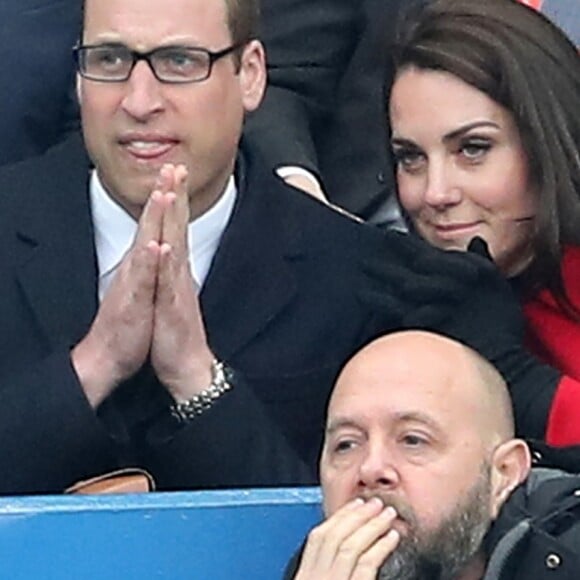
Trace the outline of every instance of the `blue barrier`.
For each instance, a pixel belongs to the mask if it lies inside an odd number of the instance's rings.
[[[138,495],[62,496],[0,498],[0,579],[12,580],[170,579],[175,580],[278,580],[288,559],[313,524],[321,518],[319,488],[249,490],[160,493]]]

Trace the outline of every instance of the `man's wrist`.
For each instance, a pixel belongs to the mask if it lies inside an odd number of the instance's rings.
[[[216,358],[209,348],[207,347],[191,353],[181,354],[179,358],[172,361],[169,367],[153,362],[154,369],[159,380],[167,390],[174,400],[179,401],[187,400],[205,390],[211,384],[213,377],[213,364]]]
[[[170,411],[174,418],[181,422],[186,422],[194,419],[213,406],[215,402],[233,388],[233,374],[230,368],[223,362],[213,359],[211,366],[211,381],[209,386],[186,400],[177,401],[170,406]]]
[[[79,381],[90,404],[93,408],[97,408],[107,396],[111,393],[118,381],[113,378],[113,372],[111,368],[110,361],[106,357],[101,355],[99,349],[96,349],[89,339],[87,337],[75,346],[71,351],[71,362]]]

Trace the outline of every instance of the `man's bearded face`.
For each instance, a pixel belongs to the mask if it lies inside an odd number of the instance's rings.
[[[455,580],[481,548],[482,542],[491,522],[490,509],[490,470],[488,465],[484,465],[480,476],[473,487],[469,490],[450,514],[434,529],[422,530],[413,509],[396,498],[383,493],[381,497],[386,505],[392,505],[408,527],[408,533],[402,537],[399,545],[393,554],[382,565],[377,576],[377,580]]]

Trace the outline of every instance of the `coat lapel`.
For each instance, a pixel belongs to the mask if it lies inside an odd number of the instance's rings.
[[[237,170],[238,200],[211,267],[201,295],[202,308],[211,346],[223,357],[230,357],[265,329],[291,302],[297,290],[295,266],[302,259],[301,232],[286,225],[300,222],[286,215],[288,208],[283,199],[288,195],[287,188],[272,174],[254,168],[251,163],[242,162]],[[44,176],[38,190],[29,192],[29,200],[23,207],[18,226],[19,248],[22,258],[18,276],[19,282],[38,323],[52,346],[62,345],[63,341],[73,344],[86,334],[97,310],[97,268],[88,192],[89,163],[80,140],[75,138],[42,159],[42,166],[34,169]]]
[[[75,138],[48,154],[39,161],[39,189],[25,193],[28,204],[24,204],[17,228],[17,235],[22,258],[18,276],[19,283],[39,326],[44,333],[51,348],[65,342],[71,345],[75,343],[87,332],[97,308],[97,269],[88,192],[89,164],[79,138]]]
[[[295,271],[296,263],[302,259],[300,231],[291,231],[287,224],[297,222],[284,214],[285,203],[280,203],[288,193],[285,186],[274,176],[252,166],[251,161],[246,159],[239,163],[236,173],[238,197],[234,212],[225,232],[201,293],[202,308],[211,347],[222,357],[229,358],[264,330],[284,309],[292,300],[297,290]]]

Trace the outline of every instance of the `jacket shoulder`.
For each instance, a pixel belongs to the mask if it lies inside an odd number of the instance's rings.
[[[575,578],[580,566],[580,475],[553,469],[534,468],[524,484],[515,491],[504,506],[497,521],[493,524],[487,539],[488,549],[491,554],[485,578],[519,579],[552,578]]]
[[[38,177],[37,172],[32,170],[47,170],[58,171],[70,166],[73,162],[87,164],[88,158],[84,146],[82,136],[78,131],[70,135],[66,140],[52,147],[42,154],[30,157],[15,163],[0,167],[0,179],[4,180],[9,179],[16,179],[19,175],[22,179],[26,178],[33,179]]]
[[[75,133],[65,141],[50,149],[42,155],[32,157],[11,165],[7,165],[0,168],[0,214],[10,213],[11,208],[20,208],[20,211],[41,211],[50,204],[58,204],[59,200],[70,187],[79,183],[85,184],[89,166],[89,161],[80,134]]]

